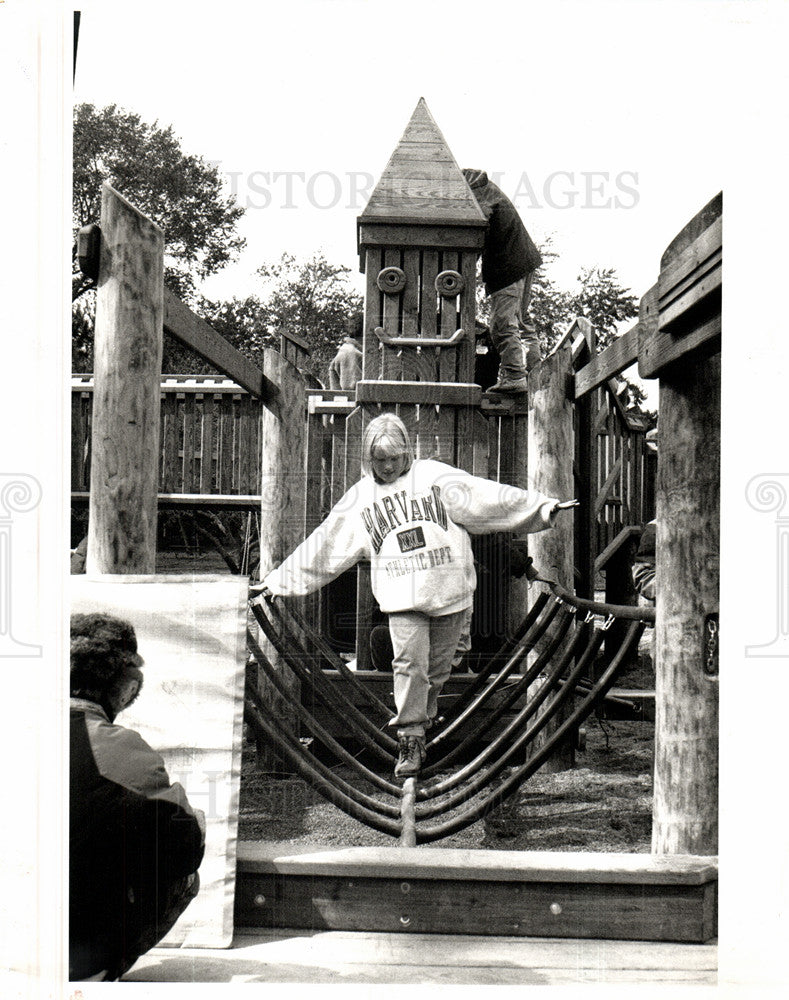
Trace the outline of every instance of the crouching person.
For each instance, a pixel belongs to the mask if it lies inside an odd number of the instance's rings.
[[[143,679],[135,632],[130,624],[109,614],[73,614],[71,621],[69,963],[71,980],[116,980],[167,933],[199,890],[198,868],[204,853],[205,816],[190,806],[181,784],[171,783],[162,759],[136,732],[114,723],[117,715],[137,698]]]

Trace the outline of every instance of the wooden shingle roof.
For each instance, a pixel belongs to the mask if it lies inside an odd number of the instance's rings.
[[[485,226],[486,220],[424,100],[420,98],[411,118],[380,179],[359,219],[359,223],[386,223],[442,225]]]

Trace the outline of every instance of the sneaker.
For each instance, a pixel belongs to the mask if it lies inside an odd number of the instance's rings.
[[[495,385],[491,386],[488,391],[506,394],[519,394],[528,392],[528,378],[524,376],[516,378],[506,377],[500,378]]]
[[[394,771],[395,777],[409,777],[417,774],[420,770],[426,754],[424,737],[416,736],[405,736],[399,738],[399,756]]]

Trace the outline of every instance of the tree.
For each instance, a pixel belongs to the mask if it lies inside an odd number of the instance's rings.
[[[263,264],[256,273],[263,279],[266,294],[263,300],[269,313],[269,332],[275,336],[277,344],[282,330],[295,333],[309,344],[312,350],[312,356],[305,366],[326,384],[328,365],[334,356],[339,340],[354,329],[362,312],[362,298],[348,283],[349,267],[330,263],[322,251],[317,251],[307,260],[299,261],[291,254],[283,253],[278,262]]]
[[[143,122],[140,116],[113,105],[100,109],[86,102],[75,107],[73,146],[73,216],[74,234],[81,226],[100,220],[101,183],[107,181],[163,228],[165,240],[165,284],[186,301],[195,301],[197,283],[218,271],[237,256],[246,241],[236,230],[244,211],[231,196],[225,196],[218,168],[197,155],[184,152],[172,128]],[[83,365],[90,360],[93,307],[92,283],[79,272],[74,246],[71,299],[76,302],[73,326],[75,363]]]

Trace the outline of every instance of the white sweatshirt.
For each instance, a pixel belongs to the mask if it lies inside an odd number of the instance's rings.
[[[366,475],[345,493],[322,524],[276,569],[271,571],[262,582],[277,596],[302,596],[319,589],[360,560],[370,559],[372,592],[384,613],[414,610],[436,617],[469,608],[473,600],[476,578],[469,535],[511,530],[539,531],[551,526],[559,501],[537,493],[483,479],[435,460],[416,460],[410,469],[393,483],[383,484]]]

